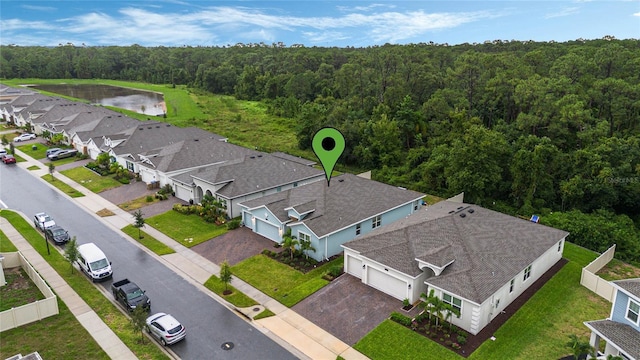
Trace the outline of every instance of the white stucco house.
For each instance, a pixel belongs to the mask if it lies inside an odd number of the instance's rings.
[[[584,323],[591,331],[590,345],[599,350],[602,342],[604,342],[604,352],[598,351],[597,359],[607,359],[608,356],[619,356],[624,359],[633,360],[640,360],[640,278],[629,279],[610,282],[616,290],[612,305],[610,316],[606,319],[593,321],[589,321]]]
[[[274,155],[243,148],[230,147],[231,144],[225,144],[224,150],[231,152],[224,156],[222,152],[214,152],[221,162],[172,176],[176,197],[195,203],[199,203],[205,195],[211,195],[225,202],[227,206],[227,213],[230,218],[241,216],[242,212],[241,203],[273,194],[278,193],[324,179],[324,172],[309,165],[314,163],[306,160],[280,154]]]
[[[345,259],[344,264],[345,272],[359,278],[365,283],[400,300],[408,299],[412,304],[420,300],[420,293],[428,294],[433,288],[434,294],[460,311],[460,317],[450,320],[453,324],[475,335],[494,319],[507,306],[561,259],[567,232],[559,230],[473,205],[447,200],[427,207],[406,218],[375,230],[366,235],[343,245]]]
[[[385,226],[408,216],[421,208],[424,194],[396,187],[349,174],[333,177],[329,187],[323,173],[322,181],[316,181],[309,184],[241,203],[243,224],[255,232],[276,242],[281,242],[284,234],[290,229],[292,236],[310,241],[316,252],[308,252],[309,256],[319,261],[324,260],[332,256],[342,253],[341,245],[355,238],[361,237],[375,229]]]

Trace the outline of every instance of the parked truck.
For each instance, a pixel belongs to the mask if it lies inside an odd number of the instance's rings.
[[[122,305],[127,311],[131,312],[140,305],[147,311],[150,311],[150,300],[146,295],[144,290],[143,290],[134,283],[127,279],[123,279],[112,283],[111,287],[113,295],[116,301]]]

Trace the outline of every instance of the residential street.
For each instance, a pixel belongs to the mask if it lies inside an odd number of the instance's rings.
[[[77,236],[78,243],[94,242],[103,250],[113,264],[115,281],[128,277],[146,290],[151,302],[152,312],[170,312],[186,326],[188,334],[187,339],[171,347],[182,359],[296,359],[293,355],[270,339],[253,326],[200,290],[150,255],[135,246],[97,218],[28,173],[23,168],[16,166],[0,166],[0,199],[8,208],[22,212],[29,217],[38,212],[44,211],[48,213],[73,236]],[[222,350],[222,343],[231,342],[235,345],[232,350]],[[101,284],[105,288],[109,288],[111,281]]]

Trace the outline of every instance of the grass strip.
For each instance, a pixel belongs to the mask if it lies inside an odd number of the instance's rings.
[[[95,193],[99,193],[103,191],[124,185],[110,176],[101,176],[82,166],[78,167],[62,171],[60,172],[63,174],[91,191]]]
[[[131,225],[128,225],[121,229],[121,230],[135,240],[144,246],[158,255],[163,255],[175,253],[173,249],[168,246],[140,229],[140,233],[137,231],[139,230]],[[139,237],[139,233],[141,237],[142,235],[142,238]]]
[[[82,197],[86,195],[77,190],[73,188],[69,185],[59,180],[56,180],[54,176],[48,174],[40,177],[61,191],[73,198]]]
[[[239,291],[234,287],[229,284],[226,288],[230,289],[232,293],[228,295],[224,295],[225,285],[217,276],[213,275],[204,283],[204,286],[210,290],[223,298],[232,304],[239,308],[247,307],[256,305],[260,304],[258,302]]]
[[[139,359],[169,359],[152,341],[147,341],[143,344],[140,343],[140,334],[132,329],[130,319],[126,316],[93,285],[83,274],[76,270],[71,271],[72,267],[60,253],[53,251],[48,256],[43,236],[18,214],[9,210],[1,210],[0,215],[8,220],[32,246],[56,271],[72,288],[97,314]],[[63,341],[66,337],[65,335],[62,339],[55,337],[56,341]],[[59,354],[49,358],[60,358]],[[5,332],[1,338],[5,338]],[[84,354],[93,354],[89,352]]]

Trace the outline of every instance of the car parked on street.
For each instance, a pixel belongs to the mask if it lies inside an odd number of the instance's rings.
[[[79,152],[75,149],[64,149],[53,153],[47,156],[48,159],[52,160],[56,160],[70,157],[74,156]]]
[[[10,154],[7,154],[2,156],[2,160],[4,164],[15,164],[16,162],[16,160],[14,156]]]
[[[48,228],[52,227],[56,225],[55,221],[47,214],[43,212],[39,213],[34,216],[34,224],[39,230],[43,231]]]
[[[0,158],[1,158],[8,154],[7,150],[3,148],[0,148]]]
[[[31,140],[36,138],[36,135],[32,133],[25,133],[15,137],[13,140],[15,142],[19,142],[24,141]]]
[[[63,244],[69,241],[70,237],[67,231],[63,228],[57,225],[45,229],[44,233],[46,239],[53,242],[58,245]]]
[[[146,319],[146,330],[164,346],[173,344],[183,340],[186,336],[186,328],[177,321],[172,315],[163,313],[157,313],[151,316]]]

